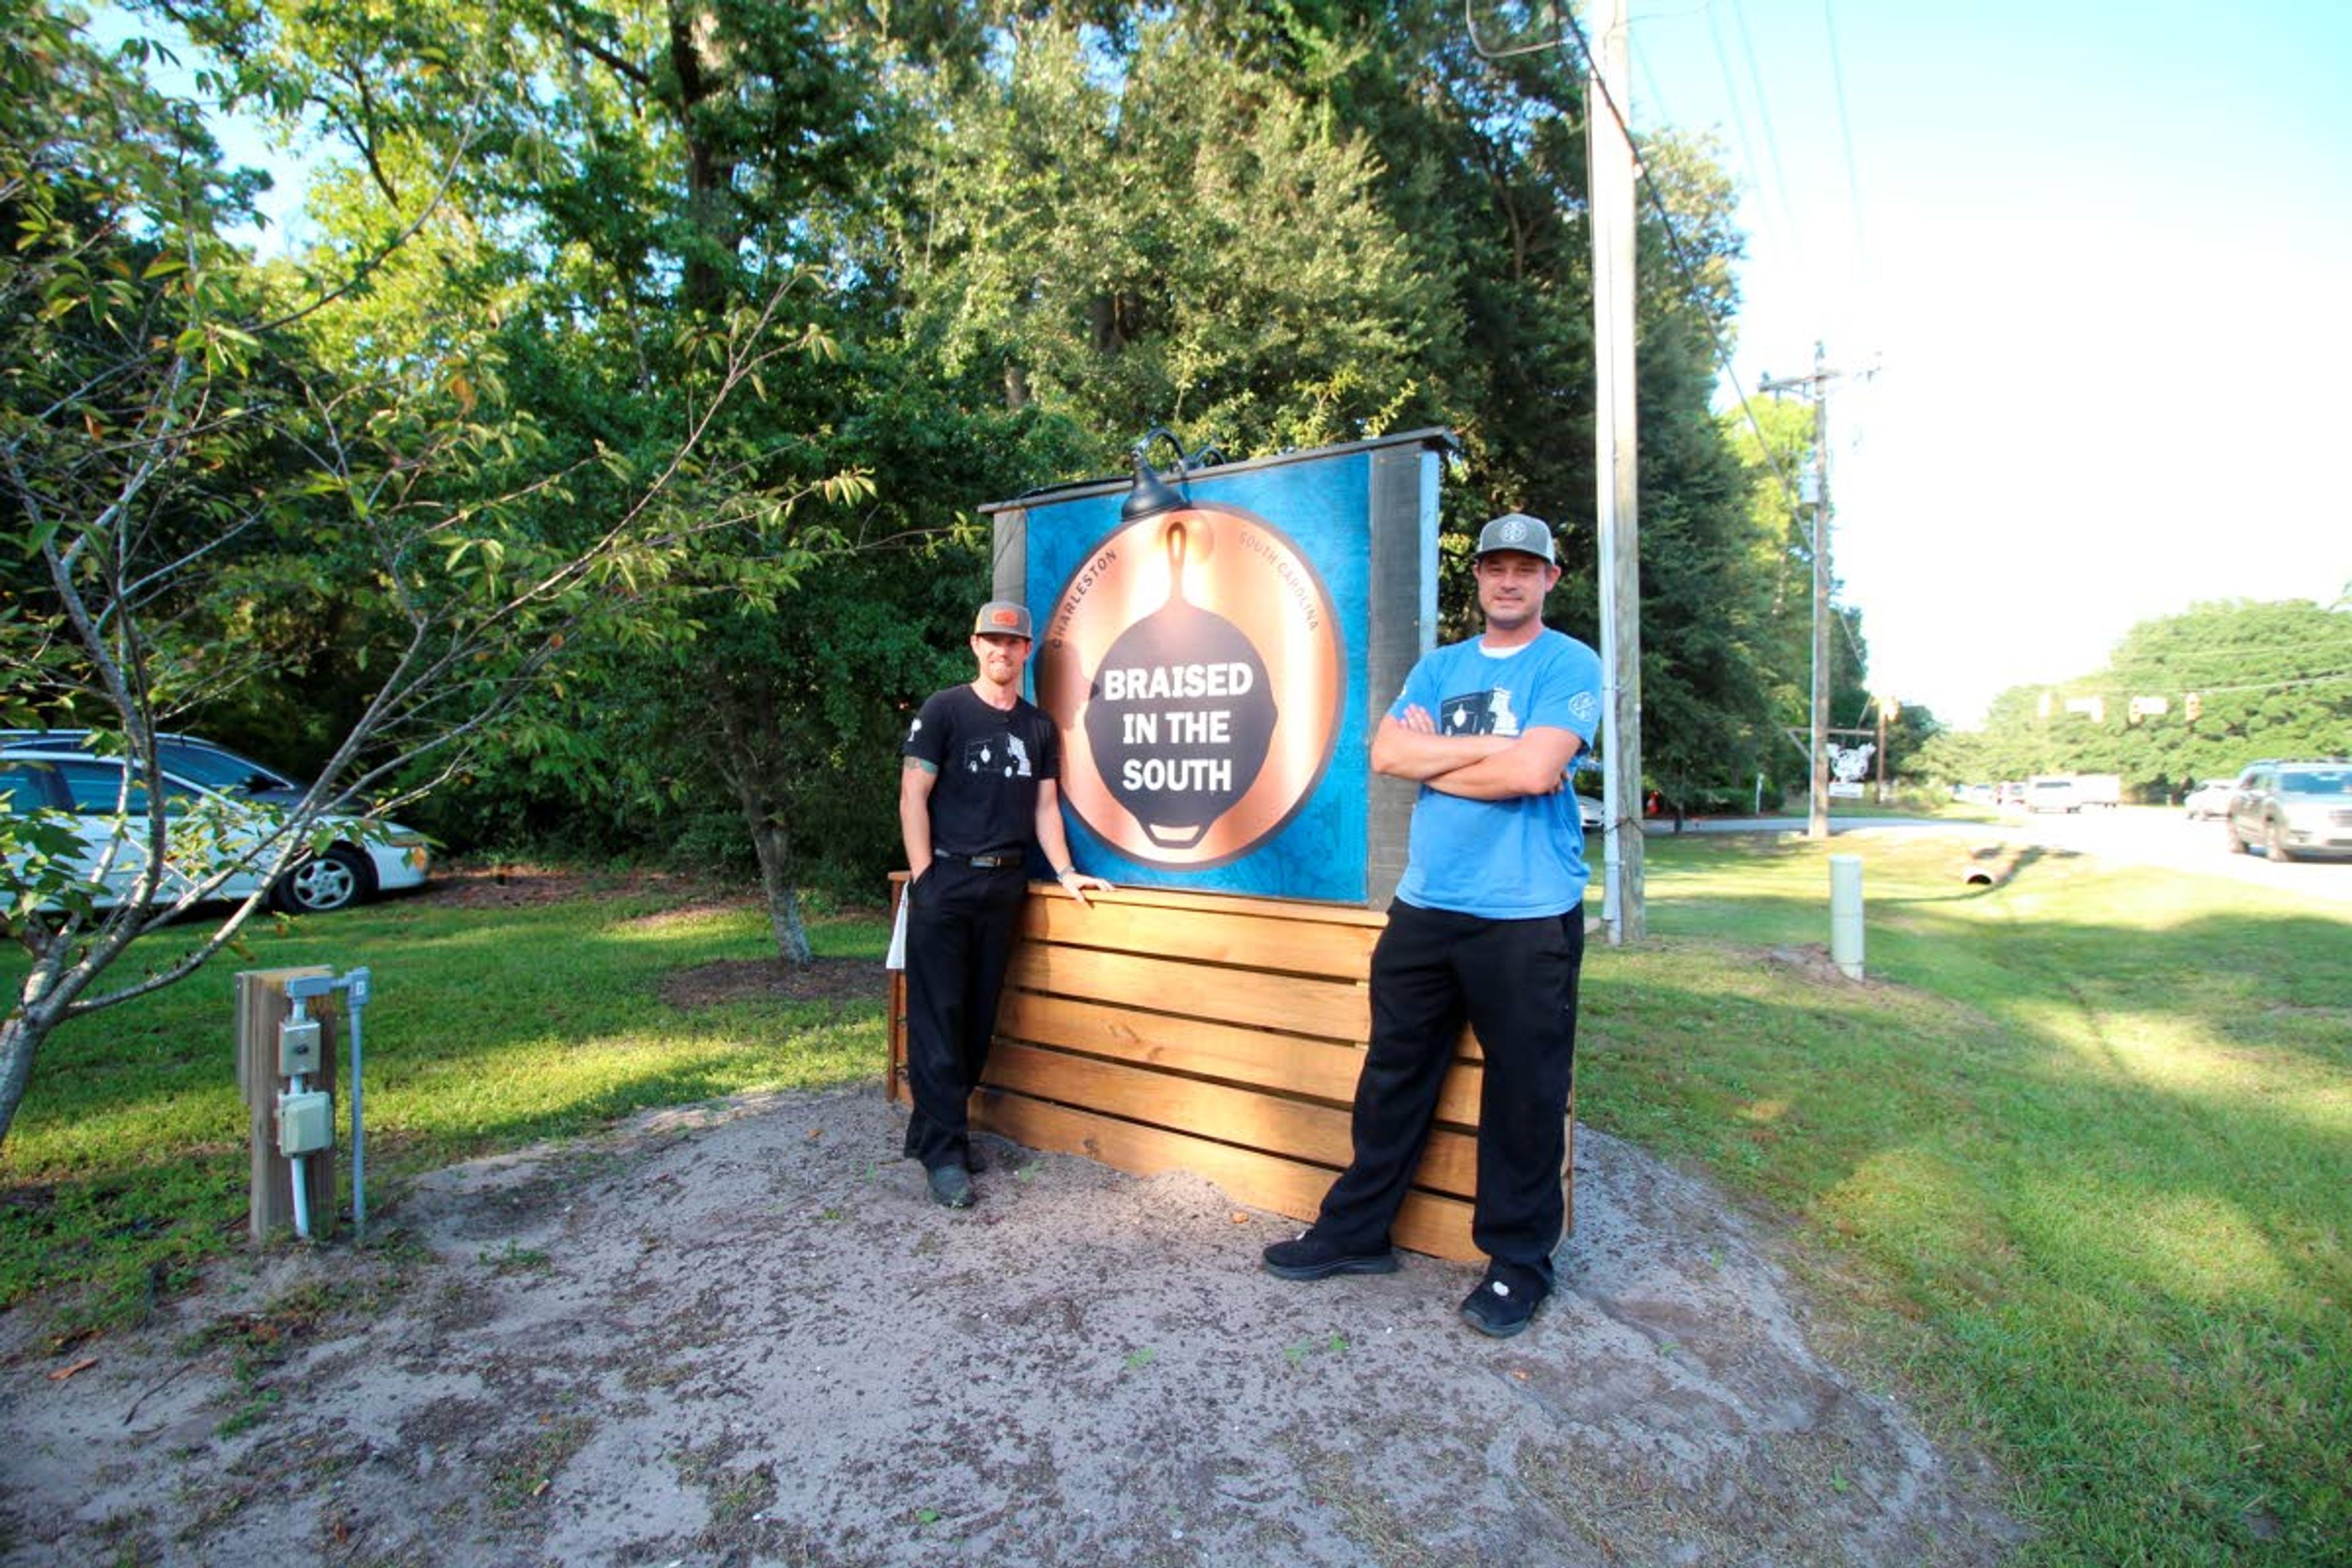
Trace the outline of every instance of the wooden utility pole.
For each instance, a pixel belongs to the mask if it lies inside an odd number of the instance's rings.
[[[1876,745],[1874,758],[1876,769],[1876,803],[1883,805],[1886,800],[1886,762],[1888,717],[1886,710],[1887,700],[1884,696],[1873,699],[1876,716]]]
[[[1832,510],[1830,497],[1826,384],[1840,374],[1826,367],[1824,346],[1817,342],[1814,368],[1810,375],[1762,382],[1760,389],[1766,393],[1801,388],[1813,403],[1815,491],[1810,535],[1812,573],[1812,607],[1808,838],[1818,840],[1828,838],[1830,658]]]
[[[1640,941],[1646,933],[1643,891],[1636,419],[1634,151],[1620,110],[1628,101],[1628,40],[1624,0],[1595,0],[1587,90],[1588,165],[1592,249],[1596,387],[1596,487],[1604,715],[1604,919],[1612,945]]]

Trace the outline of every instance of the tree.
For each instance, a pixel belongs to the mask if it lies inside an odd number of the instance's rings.
[[[2231,601],[2195,605],[2181,613],[2140,623],[2125,634],[2102,669],[2049,684],[2011,689],[1992,702],[1980,737],[1965,753],[1949,742],[1936,754],[1939,768],[1978,764],[1969,776],[2015,778],[2061,772],[2116,773],[2138,794],[2173,799],[2201,779],[2234,775],[2254,757],[2332,755],[2352,751],[2352,610],[2325,608],[2311,601]],[[2161,710],[2132,713],[2134,698],[2161,702]]]
[[[1459,435],[1443,542],[1444,609],[1457,619],[1472,600],[1460,568],[1470,531],[1498,510],[1534,510],[1561,524],[1565,575],[1553,618],[1588,638],[1596,629],[1583,86],[1572,52],[1484,58],[1454,8],[1425,0],[1360,8],[1318,0],[1140,9],[1092,3],[965,0],[889,8],[542,0],[491,16],[428,1],[390,11],[241,0],[185,11],[254,101],[314,115],[350,150],[350,170],[321,192],[331,249],[365,256],[415,218],[423,192],[446,192],[421,228],[314,337],[337,336],[331,362],[393,371],[449,355],[444,299],[481,300],[479,351],[508,405],[532,408],[546,462],[578,473],[568,497],[527,497],[520,509],[551,535],[618,496],[598,450],[644,459],[680,421],[688,327],[760,299],[786,275],[806,279],[805,310],[841,350],[730,404],[709,437],[754,487],[790,489],[851,468],[879,477],[857,507],[810,507],[785,549],[698,549],[672,581],[706,606],[670,624],[683,647],[708,634],[730,665],[778,663],[805,582],[866,595],[877,577],[807,569],[832,552],[929,537],[968,596],[987,584],[968,514],[971,502],[1111,468],[1128,442],[1163,422],[1237,457],[1435,424]],[[1791,681],[1772,577],[1786,563],[1753,539],[1740,478],[1707,408],[1712,350],[1736,308],[1729,190],[1702,147],[1645,138],[1644,163],[1668,219],[1646,213],[1642,275],[1645,672],[1654,763],[1687,780],[1732,776],[1778,743],[1773,700]],[[572,682],[499,735],[508,773],[592,802],[652,743],[672,782],[690,775],[725,735],[784,721],[757,715],[710,738],[642,736],[596,682],[643,694],[662,659],[645,642],[579,651]],[[299,668],[304,687],[347,700],[371,634],[364,614],[341,618]],[[715,659],[681,658],[662,699],[688,707],[801,689],[781,667],[707,690]],[[722,604],[771,635],[725,630]],[[961,642],[952,617],[924,623],[948,647]],[[916,660],[890,660],[887,679],[914,679]]]
[[[1815,422],[1809,404],[1751,396],[1721,420],[1746,472],[1748,562],[1743,581],[1762,595],[1754,638],[1758,673],[1766,684],[1767,717],[1759,768],[1781,778],[1808,778],[1805,754],[1811,721],[1813,506],[1805,500],[1801,477],[1813,469]],[[1849,641],[1860,637],[1858,612],[1830,610],[1844,619],[1831,626],[1830,721],[1832,728],[1862,722],[1866,697],[1860,686],[1863,669]]]
[[[1554,619],[1590,638],[1596,633],[1589,273],[1581,79],[1566,57],[1481,58],[1454,8],[1415,2],[1366,8],[1306,2],[1276,8],[1212,3],[1105,28],[1090,5],[1027,7],[1003,26],[982,68],[956,68],[930,33],[899,37],[896,87],[919,105],[898,180],[909,193],[885,263],[904,289],[907,348],[952,377],[979,373],[1013,405],[1038,405],[1096,435],[1097,473],[1125,440],[1166,421],[1236,456],[1439,424],[1461,437],[1443,553],[1449,633],[1467,626],[1467,539],[1483,519],[1512,507],[1536,510],[1563,526],[1565,576],[1550,605]],[[1734,308],[1730,189],[1700,148],[1664,138],[1643,151],[1674,232],[1652,212],[1644,228],[1643,405],[1646,706],[1664,715],[1654,755],[1677,777],[1727,777],[1746,770],[1769,721],[1770,645],[1737,465],[1707,409],[1714,340]]]
[[[907,196],[885,214],[879,264],[895,284],[901,350],[958,385],[987,389],[1008,408],[1039,407],[1091,439],[1085,461],[1099,473],[1147,429],[1165,422],[1235,457],[1379,432],[1412,392],[1423,336],[1410,257],[1377,198],[1381,169],[1364,142],[1285,81],[1234,59],[1206,15],[1179,12],[1145,22],[1122,44],[1058,14],[1007,25],[997,68],[975,73],[937,71],[911,52],[890,76],[912,128],[889,176]]]
[[[654,7],[563,1],[494,16],[432,7],[395,16],[266,2],[191,16],[200,35],[235,61],[246,89],[288,112],[299,105],[337,130],[354,160],[325,222],[340,238],[367,236],[406,199],[421,169],[448,170],[450,221],[407,272],[500,301],[492,338],[514,393],[568,460],[659,450],[677,421],[696,416],[712,343],[781,288],[792,288],[825,353],[760,376],[751,396],[712,410],[701,449],[724,466],[737,494],[698,471],[697,498],[722,510],[766,493],[805,493],[830,475],[864,468],[843,431],[850,374],[839,362],[841,218],[880,124],[856,53],[817,10],[718,1]],[[779,669],[777,638],[745,623],[773,624],[810,568],[861,532],[848,502],[872,500],[872,486],[829,489],[790,535],[702,536],[665,581],[670,616],[652,634],[642,621],[575,652],[575,679],[545,690],[496,738],[494,763],[590,803],[609,803],[654,742],[669,789],[715,758],[741,807],[784,952],[805,963],[793,866],[776,858],[794,841],[771,807],[796,797],[796,781],[767,738]],[[637,705],[695,711],[717,721],[688,737],[645,728],[590,700],[625,690]],[[433,324],[404,298],[350,352],[369,362]],[[617,481],[588,475],[563,509],[610,506]],[[560,508],[541,506],[539,526],[561,530]]]
[[[636,627],[697,541],[728,530],[775,532],[800,495],[760,487],[710,437],[728,402],[803,341],[779,328],[780,298],[696,326],[679,421],[662,454],[590,454],[552,463],[530,418],[500,405],[498,357],[482,339],[362,377],[323,368],[307,331],[339,305],[339,290],[290,300],[216,232],[238,198],[191,108],[157,96],[131,67],[86,47],[65,22],[3,0],[10,45],[0,118],[0,205],[16,261],[0,283],[0,526],[10,547],[0,619],[7,657],[0,702],[13,717],[66,718],[112,736],[131,762],[106,847],[84,857],[64,824],[40,810],[1,816],[0,917],[34,962],[0,1028],[0,1139],[5,1139],[42,1042],[58,1025],[179,981],[233,942],[266,896],[254,891],[132,980],[105,987],[132,942],[212,902],[241,871],[272,882],[331,837],[356,834],[459,768],[488,727],[557,666],[568,643]],[[373,605],[365,699],[296,805],[224,820],[173,816],[156,778],[155,733],[236,689],[268,657],[268,625],[360,597]],[[544,524],[590,474],[625,489],[625,499],[556,530]]]

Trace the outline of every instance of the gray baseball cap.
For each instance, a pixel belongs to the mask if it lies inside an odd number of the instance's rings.
[[[1010,601],[990,601],[979,608],[973,627],[973,635],[1007,635],[1033,640],[1031,614],[1025,606]]]
[[[1483,526],[1475,554],[1479,556],[1500,552],[1517,552],[1534,555],[1549,564],[1556,564],[1552,531],[1543,521],[1519,511],[1496,517]]]

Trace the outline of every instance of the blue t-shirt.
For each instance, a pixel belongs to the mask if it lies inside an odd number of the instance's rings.
[[[1576,797],[1567,790],[1495,802],[1465,799],[1423,785],[1420,789],[1410,826],[1408,864],[1396,896],[1412,906],[1496,919],[1534,918],[1559,914],[1580,906],[1588,878]],[[1536,640],[1501,658],[1487,653],[1476,638],[1436,649],[1416,663],[1389,716],[1401,719],[1408,706],[1419,706],[1434,718],[1440,733],[1516,736],[1537,726],[1571,731],[1589,747],[1600,719],[1601,671],[1597,653],[1580,642],[1547,627]]]

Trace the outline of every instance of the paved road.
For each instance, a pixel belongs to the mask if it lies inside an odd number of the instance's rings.
[[[1999,824],[1969,824],[1897,817],[1833,817],[1832,837],[1861,829],[1941,830],[1972,834],[2000,834],[2072,851],[2194,873],[2225,877],[2273,888],[2319,902],[2352,906],[2352,861],[2273,863],[2260,854],[2230,854],[2221,822],[2190,822],[2178,808],[2127,807],[2073,815],[2008,812]],[[1803,832],[1808,825],[1802,816],[1694,821],[1687,830]],[[1672,834],[1670,824],[1644,824],[1649,836]]]

